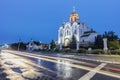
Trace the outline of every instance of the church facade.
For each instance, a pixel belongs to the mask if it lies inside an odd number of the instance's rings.
[[[97,38],[98,33],[97,33],[92,29],[89,27],[84,23],[79,21],[80,19],[78,14],[75,10],[75,8],[72,13],[70,15],[69,19],[70,21],[69,22],[65,22],[59,27],[58,34],[58,44],[62,44],[64,46],[69,46],[69,45],[72,40],[73,35],[76,39],[76,42],[80,44],[78,45],[85,46],[93,45],[95,41],[96,36]]]

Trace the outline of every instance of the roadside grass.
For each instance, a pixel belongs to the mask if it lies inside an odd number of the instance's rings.
[[[120,55],[112,55],[108,54],[110,55],[106,54],[101,54],[97,55],[100,57],[104,57],[114,59],[120,60]]]

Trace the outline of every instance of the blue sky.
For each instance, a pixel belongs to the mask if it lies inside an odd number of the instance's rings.
[[[20,37],[22,41],[27,42],[32,38],[37,41],[41,41],[45,43],[49,43],[52,39],[57,40],[57,33],[58,29],[61,25],[64,20],[65,22],[69,21],[69,16],[72,11],[72,7],[75,6],[78,13],[80,17],[80,21],[83,22],[85,22],[88,26],[92,28],[96,31],[101,34],[105,32],[103,31],[108,31],[112,30],[117,33],[116,34],[120,36],[120,0],[0,0],[0,43],[8,43],[17,42]]]

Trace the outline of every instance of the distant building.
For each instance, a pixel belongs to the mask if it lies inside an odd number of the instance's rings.
[[[79,21],[79,19],[80,19],[78,14],[75,10],[75,8],[74,8],[72,13],[70,15],[69,19],[70,21],[68,22],[64,22],[60,27],[58,31],[58,44],[62,44],[64,46],[69,46],[70,43],[73,35],[75,36],[77,43],[78,41],[81,46],[86,46],[93,45],[95,41],[95,39],[97,36],[99,34],[94,31],[92,31],[94,30],[90,28],[84,23]]]
[[[5,45],[0,45],[0,49],[10,48],[11,47],[7,44],[3,44]]]
[[[34,41],[31,39],[31,40],[26,46],[28,51],[40,50],[44,49],[48,49],[48,44],[38,43]]]

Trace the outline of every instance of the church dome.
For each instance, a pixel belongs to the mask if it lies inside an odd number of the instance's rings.
[[[76,12],[74,7],[73,6],[73,11],[70,16],[70,22],[74,22],[79,20],[79,16],[77,12]]]

